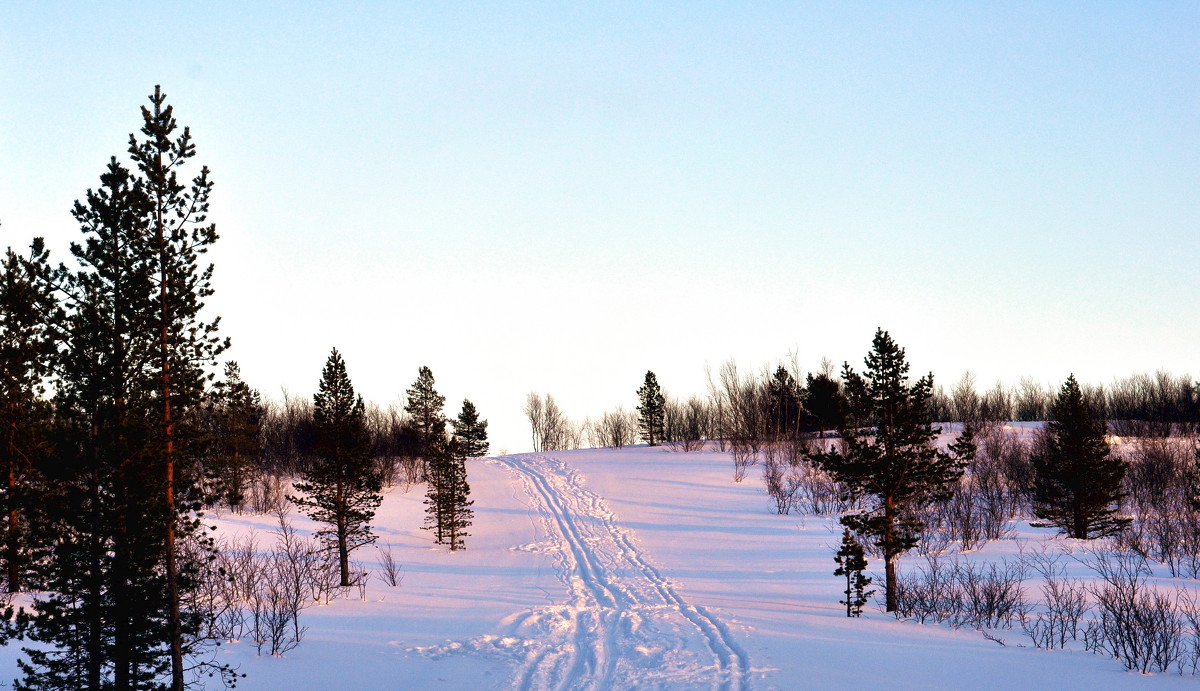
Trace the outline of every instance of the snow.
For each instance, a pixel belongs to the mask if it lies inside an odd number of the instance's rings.
[[[871,605],[861,619],[846,619],[832,555],[841,533],[833,517],[775,514],[756,471],[734,484],[730,455],[712,450],[682,454],[661,446],[516,455],[470,462],[475,516],[465,552],[435,547],[423,524],[423,485],[390,489],[375,521],[376,532],[403,565],[403,584],[389,588],[378,574],[378,549],[364,546],[353,555],[374,573],[361,600],[356,590],[328,604],[307,608],[300,617],[309,630],[300,646],[280,657],[258,656],[251,641],[223,645],[219,657],[247,674],[241,689],[611,689],[976,688],[1181,688],[1196,681],[1169,674],[1147,675],[1125,672],[1119,663],[1081,650],[1034,650],[1019,629],[997,631],[1004,647],[971,630],[898,621]],[[275,517],[225,514],[213,519],[223,536],[256,532],[267,543]],[[1025,543],[1079,551],[1081,544],[1023,525],[1018,531]],[[1022,543],[1006,539],[961,557],[976,560],[1015,558]],[[0,649],[0,681],[15,677],[19,643]],[[298,529],[310,532],[315,526],[301,515],[291,518]],[[922,558],[913,552],[901,564],[915,566]],[[1070,560],[1080,576],[1087,570]]]

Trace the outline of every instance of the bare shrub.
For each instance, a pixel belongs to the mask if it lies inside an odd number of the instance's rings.
[[[793,467],[797,488],[795,496],[796,506],[805,512],[817,515],[841,513],[857,506],[857,502],[849,500],[841,484],[835,481],[829,473],[802,457]],[[839,440],[835,443],[843,443]]]
[[[1088,649],[1120,660],[1126,669],[1147,672],[1163,672],[1177,665],[1186,653],[1186,614],[1181,613],[1172,595],[1149,587],[1147,581],[1149,570],[1143,557],[1127,552],[1099,550],[1082,561],[1101,578],[1092,588],[1098,616],[1089,624],[1085,636]]]
[[[946,621],[956,622],[963,607],[963,596],[962,589],[955,577],[956,566],[936,554],[927,554],[924,566],[917,566],[913,572],[901,571],[897,578],[896,618],[913,619],[920,623],[932,622],[939,623]]]
[[[251,512],[259,514],[276,514],[285,513],[291,508],[291,503],[288,497],[291,488],[289,480],[281,474],[270,472],[256,474],[250,483],[246,498],[245,505]]]
[[[962,621],[976,628],[1011,628],[1014,622],[1022,619],[1026,610],[1023,594],[1023,585],[1027,574],[1022,562],[1011,563],[1005,560],[999,564],[975,565],[969,562],[959,565],[955,575],[961,589]]]
[[[757,464],[757,450],[754,445],[740,439],[731,440],[731,448],[734,467],[734,481],[739,483],[743,480],[749,468]]]
[[[1029,491],[1033,484],[1034,473],[1028,446],[1015,429],[998,426],[984,427],[977,435],[977,453],[970,466],[969,473],[975,478],[984,503],[984,510],[989,514],[986,535],[989,540],[1001,539],[1006,536],[1005,527],[1008,521],[1024,509]]]
[[[383,582],[389,586],[394,587],[401,585],[403,578],[403,566],[397,562],[393,553],[391,544],[383,546],[376,546],[380,553],[380,560],[381,574]]]
[[[939,525],[951,541],[958,542],[962,551],[967,551],[979,548],[987,542],[986,522],[988,514],[984,509],[983,499],[976,480],[972,475],[965,475],[960,478],[954,493],[949,500],[936,506],[936,510],[939,515]]]
[[[206,624],[213,634],[226,640],[251,636],[260,654],[282,655],[300,644],[307,629],[300,622],[300,612],[314,602],[312,583],[321,579],[313,572],[332,564],[331,572],[336,572],[336,563],[322,555],[319,544],[310,538],[300,535],[281,513],[279,527],[275,532],[275,546],[269,551],[261,552],[257,537],[253,534],[237,539],[221,542],[218,546],[216,573],[222,574],[204,586],[203,595],[219,605],[213,608],[214,615]]]
[[[669,447],[673,450],[688,452],[698,451],[702,449],[706,440],[713,436],[714,416],[710,406],[703,399],[694,396],[684,401],[673,399],[667,402],[665,414],[666,440],[673,443]]]
[[[789,514],[794,504],[795,498],[800,488],[800,478],[798,474],[798,464],[789,461],[786,444],[775,443],[763,447],[764,462],[763,479],[768,493],[774,504],[777,514],[784,515]]]
[[[1181,487],[1181,481],[1190,461],[1190,450],[1173,439],[1157,438],[1138,439],[1127,456],[1130,462],[1125,478],[1125,488],[1136,509],[1141,513],[1170,504]]]
[[[1035,647],[1046,649],[1063,648],[1068,640],[1077,640],[1080,630],[1080,624],[1090,607],[1087,588],[1082,581],[1067,576],[1064,561],[1064,554],[1050,552],[1044,546],[1036,550],[1021,549],[1023,564],[1039,574],[1042,578],[1040,606],[1031,608],[1022,619],[1022,628]]]
[[[424,466],[421,456],[414,454],[404,454],[395,458],[396,466],[397,480],[404,482],[407,487],[422,481],[424,470]]]

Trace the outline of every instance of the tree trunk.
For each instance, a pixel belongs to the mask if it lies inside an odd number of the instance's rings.
[[[184,691],[184,670],[183,666],[181,613],[178,570],[176,555],[176,510],[174,492],[174,459],[172,407],[171,403],[170,334],[169,330],[171,313],[168,303],[167,270],[167,252],[161,196],[156,202],[156,241],[159,254],[159,270],[161,386],[164,440],[165,482],[165,509],[166,533],[165,538],[166,562],[165,567],[169,601],[169,612],[171,671],[171,691]],[[162,166],[161,153],[157,165]]]
[[[895,539],[894,530],[895,514],[892,500],[889,496],[885,501],[885,527],[882,546],[885,559],[885,608],[887,612],[897,612],[898,604],[896,562],[898,555],[895,549]]]
[[[347,542],[344,529],[340,529],[338,537],[339,547],[339,560],[341,580],[341,585],[344,587],[352,585],[350,581],[350,575],[348,561],[348,553]]]
[[[6,568],[7,572],[6,585],[8,593],[18,593],[21,585],[21,576],[19,548],[20,514],[18,508],[13,504],[7,517],[8,527],[6,550]],[[8,475],[7,480],[9,501],[12,501],[16,493],[17,479],[16,467],[17,463],[17,450],[16,446],[17,426],[14,418],[9,424],[9,438],[7,446],[7,456]],[[15,404],[10,404],[10,414],[16,415]]]

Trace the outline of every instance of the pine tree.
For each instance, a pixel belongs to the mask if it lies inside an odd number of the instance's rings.
[[[1107,426],[1106,421],[1092,412],[1075,378],[1072,374],[1063,385],[1052,408],[1044,450],[1032,458],[1035,475],[1033,494],[1034,515],[1043,521],[1032,525],[1059,527],[1072,538],[1093,539],[1118,532],[1128,526],[1132,519],[1117,516],[1120,500],[1124,495],[1121,488],[1128,464],[1125,460],[1111,454],[1105,437]]]
[[[426,514],[423,529],[430,530],[434,533],[435,544],[443,544],[445,539],[445,531],[448,521],[446,510],[449,505],[447,490],[448,480],[451,473],[451,460],[447,442],[436,443],[427,450],[426,461],[426,496],[424,500]]]
[[[426,507],[426,519],[423,528],[434,531],[436,544],[448,544],[452,552],[465,547],[466,528],[472,524],[473,513],[465,461],[466,457],[457,439],[438,442],[430,449],[427,492],[425,501]]]
[[[464,400],[458,418],[452,422],[455,430],[454,436],[458,439],[463,455],[467,457],[481,457],[487,454],[489,445],[487,438],[487,420],[480,420],[477,409],[471,401]]]
[[[29,257],[21,257],[9,249],[0,267],[0,432],[5,437],[0,449],[0,470],[3,474],[0,486],[0,557],[4,565],[5,587],[10,594],[20,591],[33,548],[28,520],[41,504],[37,497],[37,470],[48,453],[50,409],[43,397],[44,387],[56,348],[56,338],[50,326],[59,320],[57,305],[51,292],[48,255],[40,238],[32,242]]]
[[[637,408],[639,415],[639,431],[642,438],[650,446],[655,446],[665,440],[665,398],[660,388],[655,375],[652,371],[647,371],[643,386],[639,388],[637,392],[640,404]]]
[[[447,422],[443,412],[445,398],[439,394],[434,387],[434,378],[430,369],[423,366],[419,370],[418,377],[411,388],[406,391],[408,401],[404,409],[410,415],[419,440],[420,453],[425,462],[426,474],[429,470],[430,456],[445,439]]]
[[[161,498],[147,483],[146,465],[153,461],[151,417],[155,387],[152,369],[157,329],[153,311],[147,200],[141,183],[113,158],[101,179],[101,187],[73,210],[87,241],[71,247],[81,269],[60,277],[66,292],[66,315],[61,326],[65,341],[56,382],[56,406],[64,422],[58,436],[59,457],[50,469],[56,492],[48,499],[55,528],[52,551],[39,575],[47,592],[35,600],[30,639],[48,646],[23,649],[29,659],[18,661],[25,675],[16,688],[127,688],[146,683],[170,668],[161,647],[168,638],[166,586],[162,578],[162,535],[153,529],[161,525]]]
[[[65,339],[55,386],[61,426],[53,472],[54,548],[43,567],[48,593],[36,600],[31,638],[50,647],[26,650],[21,688],[141,688],[157,685],[159,677],[170,673],[170,688],[183,689],[185,664],[232,679],[230,669],[205,658],[214,642],[200,636],[200,615],[185,605],[207,569],[213,543],[199,532],[199,507],[208,499],[200,472],[194,409],[204,397],[208,369],[225,345],[216,337],[216,322],[199,321],[203,300],[211,294],[211,265],[201,270],[198,258],[216,238],[214,227],[205,224],[210,186],[205,168],[185,186],[177,178],[196,151],[187,130],[177,137],[171,108],[157,87],[149,108],[142,108],[144,141],[131,134],[129,152],[137,168],[136,174],[112,158],[100,183],[73,211],[85,234],[85,243],[71,245],[80,270],[59,269],[54,279],[65,295],[65,315],[57,326]]]
[[[260,449],[259,436],[261,421],[266,412],[258,392],[250,388],[241,378],[239,365],[231,360],[225,364],[225,379],[214,386],[212,417],[215,451],[218,465],[216,472],[227,501],[234,510],[240,512],[244,503],[246,486],[258,466],[257,462]]]
[[[338,557],[341,586],[354,585],[349,570],[349,554],[356,548],[376,540],[369,524],[381,502],[381,479],[371,457],[371,444],[365,421],[365,406],[361,396],[356,396],[341,356],[335,348],[327,360],[318,392],[314,397],[314,416],[316,435],[316,458],[304,475],[303,481],[294,486],[306,496],[291,499],[311,518],[326,525],[316,533]]]
[[[846,580],[845,600],[838,601],[846,606],[847,617],[858,617],[873,591],[867,591],[866,587],[874,580],[864,574],[868,564],[863,547],[848,528],[844,528],[842,542],[840,547],[834,558],[837,567],[834,572],[834,576],[844,576]]]
[[[933,442],[940,430],[931,425],[928,406],[933,386],[932,373],[909,385],[906,355],[881,328],[874,337],[872,351],[867,355],[865,375],[859,375],[846,364],[842,376],[846,389],[850,415],[839,430],[846,449],[812,453],[809,457],[845,486],[849,497],[869,499],[866,510],[844,516],[841,523],[859,535],[868,536],[881,549],[885,562],[887,612],[896,611],[896,563],[899,556],[916,545],[925,524],[915,517],[915,509],[949,497],[973,449],[967,438],[949,453],[938,450]]]

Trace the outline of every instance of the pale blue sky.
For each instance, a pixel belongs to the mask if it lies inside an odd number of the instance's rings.
[[[824,356],[860,365],[876,325],[891,330],[919,371],[932,369],[947,386],[969,367],[983,384],[1028,374],[1056,384],[1070,371],[1091,382],[1161,367],[1195,374],[1200,301],[1200,5],[1193,3],[896,3],[823,5],[720,3],[458,3],[8,3],[0,5],[0,218],[5,245],[44,234],[61,259],[78,230],[68,212],[139,123],[137,108],[160,82],[217,180],[213,217],[219,229],[215,308],[248,380],[265,392],[312,393],[330,346],[340,347],[358,388],[381,404],[397,399],[423,364],[432,367],[453,414],[466,395],[491,419],[497,445],[515,451],[528,445],[520,404],[527,391],[553,392],[573,418],[633,404],[644,370],[654,369],[669,392],[702,392],[704,367],[729,358],[753,368],[794,352],[809,370]]]

